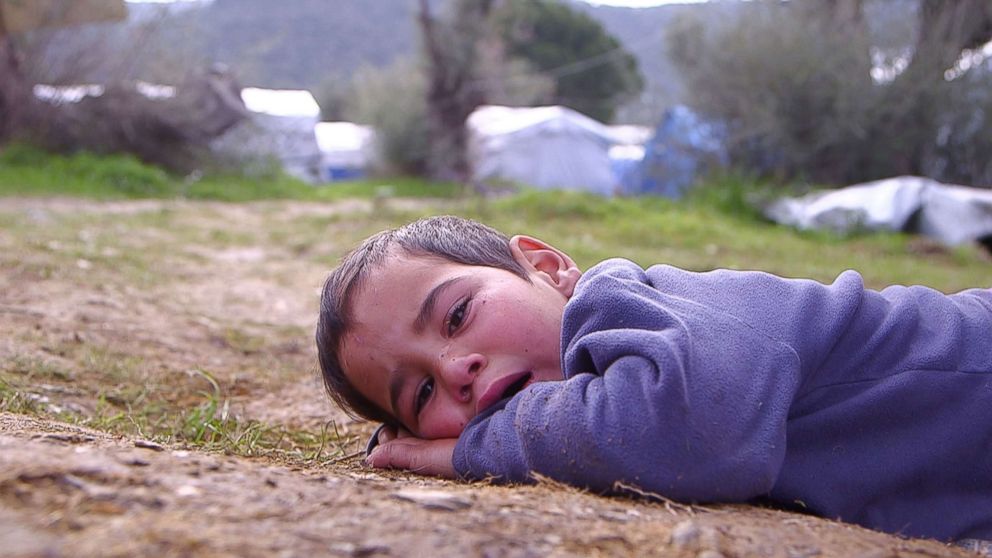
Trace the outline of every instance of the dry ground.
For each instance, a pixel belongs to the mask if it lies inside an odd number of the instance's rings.
[[[656,500],[601,497],[547,483],[536,486],[508,487],[458,483],[369,470],[356,457],[370,426],[351,421],[325,400],[315,376],[311,337],[318,289],[331,261],[346,247],[401,213],[423,211],[417,206],[376,208],[360,201],[325,205],[286,202],[247,204],[0,199],[0,553],[4,556],[540,556],[607,555],[812,557],[821,556],[974,557],[970,552],[931,541],[908,540],[814,517],[746,506],[687,507]]]

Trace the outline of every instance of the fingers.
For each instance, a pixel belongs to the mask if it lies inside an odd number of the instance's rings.
[[[389,426],[385,426],[381,428],[378,434],[378,441],[380,445],[387,443],[397,437],[396,431],[393,427]]]
[[[379,468],[401,469],[424,475],[430,475],[451,478],[456,478],[452,460],[456,439],[425,440],[409,436],[395,438],[375,448],[365,461],[370,465]]]
[[[414,435],[403,427],[398,427],[386,426],[380,430],[378,436],[378,440],[379,444],[384,444],[398,438],[413,437]]]

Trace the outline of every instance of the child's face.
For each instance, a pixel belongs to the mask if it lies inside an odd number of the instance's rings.
[[[356,323],[343,338],[340,353],[346,376],[359,392],[398,419],[409,431],[422,438],[456,438],[471,418],[496,402],[537,381],[561,380],[560,339],[562,312],[580,273],[569,257],[534,238],[513,237],[510,250],[531,276],[531,283],[510,272],[497,268],[464,265],[433,257],[413,257],[397,252],[370,275],[351,301]]]

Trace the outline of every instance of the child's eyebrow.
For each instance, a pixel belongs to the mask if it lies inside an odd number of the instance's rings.
[[[416,334],[422,333],[434,312],[437,301],[441,294],[449,287],[453,284],[463,279],[463,276],[458,276],[443,281],[432,289],[425,298],[422,304],[417,316],[414,321],[413,328]]]

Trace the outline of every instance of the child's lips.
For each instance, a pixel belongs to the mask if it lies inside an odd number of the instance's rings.
[[[524,382],[526,377],[531,377],[532,373],[528,371],[523,371],[518,373],[506,375],[493,381],[483,392],[477,401],[476,410],[476,416],[502,399],[504,395],[510,387],[519,382]],[[525,381],[529,384],[529,380]]]

